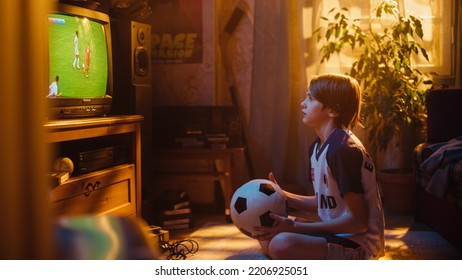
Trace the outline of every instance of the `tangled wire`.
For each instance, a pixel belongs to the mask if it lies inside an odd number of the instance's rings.
[[[189,239],[176,241],[177,242],[170,243],[161,239],[160,241],[159,239],[159,244],[162,249],[169,252],[166,258],[169,260],[182,260],[186,259],[188,254],[193,254],[197,252],[199,248],[199,246],[197,242]]]

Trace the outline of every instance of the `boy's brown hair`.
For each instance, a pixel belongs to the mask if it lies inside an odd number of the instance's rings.
[[[309,87],[309,93],[326,107],[333,109],[339,115],[334,119],[337,126],[345,128],[353,127],[360,122],[361,94],[360,86],[357,80],[347,75],[328,73],[330,74],[322,74],[314,77],[311,81]]]

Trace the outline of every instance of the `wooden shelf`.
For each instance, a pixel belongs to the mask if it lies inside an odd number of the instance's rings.
[[[219,181],[220,183],[224,198],[225,204],[225,215],[230,216],[230,202],[233,191],[232,186],[233,164],[233,159],[235,154],[244,152],[244,148],[215,148],[190,149],[184,148],[182,149],[161,149],[154,151],[154,160],[159,161],[184,160],[207,160],[212,161],[215,166],[215,170],[204,171],[182,170],[154,170],[154,176],[158,177],[171,177],[173,178],[184,177],[207,180]]]
[[[106,117],[53,120],[45,122],[46,139],[49,144],[58,146],[67,141],[72,145],[74,150],[79,150],[79,141],[90,141],[95,144],[95,150],[101,140],[114,136],[126,134],[130,140],[126,144],[130,145],[127,163],[79,175],[73,176],[67,181],[51,190],[50,198],[55,215],[110,214],[114,214],[126,216],[141,215],[141,133],[140,124],[144,118],[139,115],[127,115],[125,116],[112,116]],[[117,145],[120,138],[114,138]],[[65,153],[58,156],[67,156]]]

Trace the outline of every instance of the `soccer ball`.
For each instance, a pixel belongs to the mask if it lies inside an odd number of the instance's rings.
[[[270,216],[270,212],[283,216],[287,216],[287,207],[285,198],[279,186],[270,180],[262,179],[257,179],[247,182],[236,190],[232,197],[230,205],[231,205],[230,214],[233,223],[241,232],[250,237],[261,234],[253,229],[256,226],[261,226],[270,227],[274,225],[274,220]]]
[[[68,172],[70,176],[71,175],[74,169],[74,165],[71,159],[67,157],[58,157],[53,163],[53,171],[56,172]]]

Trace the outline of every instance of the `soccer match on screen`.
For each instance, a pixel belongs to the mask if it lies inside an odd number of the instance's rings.
[[[49,93],[47,97],[56,97],[87,98],[101,97],[105,96],[107,83],[108,71],[108,67],[106,38],[102,24],[88,19],[78,17],[59,14],[53,14],[48,16],[49,26],[49,59],[50,63],[49,68]]]

